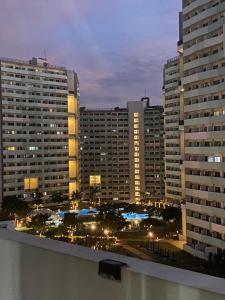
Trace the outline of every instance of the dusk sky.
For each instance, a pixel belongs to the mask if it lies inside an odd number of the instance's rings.
[[[76,71],[79,75],[81,95],[81,105],[92,107],[114,107],[119,105],[124,106],[127,100],[137,100],[144,95],[145,87],[147,91],[147,95],[151,97],[152,104],[162,104],[162,75],[163,65],[167,59],[176,55],[176,43],[178,39],[178,13],[181,8],[181,0],[1,0],[0,11],[0,56],[24,59],[29,59],[33,56],[43,57],[46,50],[49,63],[65,66]]]

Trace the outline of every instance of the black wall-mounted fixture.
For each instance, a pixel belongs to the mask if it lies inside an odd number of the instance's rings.
[[[127,266],[127,264],[122,262],[109,259],[107,259],[99,262],[99,275],[106,278],[113,280],[121,281],[121,268]]]

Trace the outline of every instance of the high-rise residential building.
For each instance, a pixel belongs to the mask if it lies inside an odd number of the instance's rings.
[[[182,21],[182,40],[178,44],[180,66],[183,70],[180,74],[180,90],[184,92],[180,102],[181,122],[183,117],[184,123],[180,125],[177,135],[183,131],[184,143],[179,147],[183,149],[184,157],[180,162],[181,176],[181,187],[184,186],[182,195],[183,206],[183,235],[186,240],[185,250],[201,258],[206,258],[209,252],[218,253],[225,249],[225,152],[224,148],[225,144],[225,65],[224,34],[225,0],[219,0],[206,1],[202,0],[183,0]]]
[[[168,60],[164,68],[164,127],[165,133],[164,137],[165,149],[165,198],[168,203],[175,205],[179,205],[182,200],[181,173],[181,151],[180,116],[180,61],[179,57],[175,57],[175,58]]]
[[[144,196],[148,197],[155,200],[164,200],[164,162],[163,125],[163,107],[159,106],[150,106],[149,102],[149,98],[144,98],[140,101],[134,101],[128,102],[126,108],[104,109],[91,109],[81,108],[80,113],[81,157],[81,189],[84,194],[84,198],[88,198],[91,187],[96,186],[100,188],[100,196],[102,201],[117,201],[140,202]]]
[[[34,58],[29,61],[24,61],[12,59],[0,58],[0,159],[0,182],[1,200],[3,196],[14,196],[24,197],[38,190],[46,195],[48,195],[54,191],[58,191],[66,194],[71,193],[79,188],[78,153],[78,98],[79,94],[78,85],[78,79],[76,73],[69,71],[64,68],[50,65],[45,59]]]

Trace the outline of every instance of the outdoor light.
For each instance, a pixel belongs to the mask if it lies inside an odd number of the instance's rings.
[[[93,230],[93,232],[96,228],[96,225],[92,224],[94,225],[91,225],[91,230]]]
[[[135,225],[139,225],[139,221],[137,220],[134,221]]]
[[[148,235],[151,239],[152,237],[153,239],[154,233],[150,231],[148,234]]]
[[[109,234],[109,230],[105,229],[104,232],[105,235],[108,235]]]

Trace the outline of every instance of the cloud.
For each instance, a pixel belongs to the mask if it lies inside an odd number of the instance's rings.
[[[111,106],[122,104],[131,99],[139,99],[144,93],[145,87],[152,99],[152,103],[161,103],[162,69],[166,59],[176,54],[176,45],[178,22],[177,12],[180,5],[180,0],[138,0],[43,0],[1,0],[0,21],[1,30],[0,41],[0,56],[28,59],[33,56],[43,56],[45,50],[50,62],[57,65],[62,65],[77,71],[80,79],[81,91],[81,100],[83,104]]]

